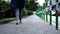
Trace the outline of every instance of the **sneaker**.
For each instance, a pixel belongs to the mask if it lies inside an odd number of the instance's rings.
[[[18,25],[18,23],[15,24]]]
[[[20,23],[20,20],[16,21],[19,23]]]
[[[17,20],[16,23],[17,26],[20,22],[20,20]]]

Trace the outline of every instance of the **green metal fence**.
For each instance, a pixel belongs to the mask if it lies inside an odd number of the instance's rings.
[[[45,11],[45,14],[42,12],[38,14],[37,15],[41,18],[47,22],[51,23],[50,24],[50,25],[54,25],[53,24],[52,20],[53,22],[52,18],[53,20],[52,14],[52,10],[48,11]],[[58,24],[58,10],[55,9],[55,14],[56,14],[55,18],[56,16],[55,21],[55,28],[58,30],[59,29]],[[46,7],[45,5],[44,9],[41,9],[39,12],[43,10],[44,11],[45,8],[48,7],[46,2]],[[50,1],[50,5],[52,5],[52,1],[51,3],[52,0]],[[55,1],[58,2],[58,0]],[[49,19],[48,17],[49,14]],[[57,4],[57,3],[56,2],[56,4]],[[48,22],[48,20],[49,20],[49,21]]]

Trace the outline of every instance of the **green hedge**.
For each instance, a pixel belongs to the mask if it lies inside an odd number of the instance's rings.
[[[23,16],[25,16],[33,14],[33,11],[28,10],[25,8],[21,11],[23,11]]]
[[[24,16],[28,15],[28,11],[25,7],[22,11],[23,11],[23,16]]]

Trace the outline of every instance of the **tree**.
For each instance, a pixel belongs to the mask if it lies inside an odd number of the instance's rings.
[[[26,0],[26,8],[29,10],[33,11],[37,10],[38,6],[38,3],[34,1],[36,0]]]
[[[9,2],[7,1],[8,2],[0,0],[0,12],[7,9],[9,6]]]

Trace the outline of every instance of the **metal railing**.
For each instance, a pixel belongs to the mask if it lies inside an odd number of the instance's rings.
[[[41,10],[41,11],[38,10],[39,12],[36,15],[39,16],[41,18],[46,21],[45,21],[50,23],[50,25],[54,25],[57,30],[60,28],[60,26],[59,26],[59,19],[58,19],[59,17],[58,17],[58,10],[57,9],[55,9],[55,16],[52,16],[52,10],[49,10],[49,11],[45,11],[45,14],[43,13],[44,9]],[[53,19],[55,19],[53,23]],[[56,5],[58,4],[56,3]],[[59,2],[58,2],[59,3]],[[48,6],[47,6],[48,7]],[[43,11],[42,10],[43,10]],[[42,12],[41,11],[42,11]],[[54,23],[54,24],[53,24]]]

